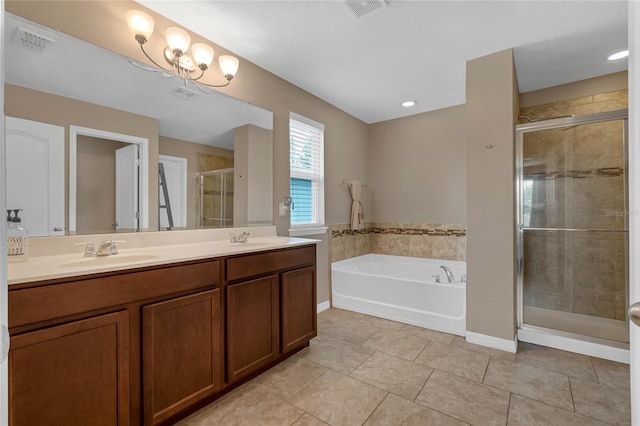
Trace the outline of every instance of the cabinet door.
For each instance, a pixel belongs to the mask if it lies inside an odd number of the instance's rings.
[[[91,424],[96,425],[129,425],[129,361],[128,312],[122,311],[13,336],[9,360],[10,382],[10,424],[14,426]]]
[[[282,274],[281,300],[282,306],[281,312],[282,316],[282,352],[286,353],[305,345],[309,340],[317,335],[317,307],[316,284],[316,271],[314,267],[309,267]]]
[[[279,283],[276,275],[227,286],[227,344],[228,350],[227,361],[229,382],[233,382],[257,370],[275,360],[279,354],[278,348],[279,332],[279,314],[278,310],[279,290]]]
[[[222,330],[220,296],[220,290],[216,289],[149,305],[143,307],[143,370],[144,402],[144,423],[148,425],[159,423],[200,400],[216,392],[222,385],[223,364],[222,357]]]

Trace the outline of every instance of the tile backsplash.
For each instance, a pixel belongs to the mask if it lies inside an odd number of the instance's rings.
[[[348,224],[330,225],[330,261],[334,262],[370,253],[452,260],[466,260],[466,226],[457,224],[453,225],[422,223],[368,223],[362,230],[351,230]]]

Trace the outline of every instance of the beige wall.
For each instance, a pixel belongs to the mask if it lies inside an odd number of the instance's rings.
[[[469,331],[513,341],[516,329],[515,314],[515,210],[514,129],[517,112],[517,94],[512,50],[506,50],[467,62],[466,92],[467,102],[467,269],[468,276],[467,295],[467,327]]]
[[[366,222],[393,222],[447,224],[466,224],[466,171],[467,167],[466,144],[466,114],[464,104],[452,107],[370,125],[370,139],[368,155],[368,164],[371,171],[369,181],[370,185],[364,192],[373,192],[372,209]]]
[[[149,159],[158,158],[158,120],[143,116],[37,91],[11,85],[5,84],[5,100],[4,105],[5,115],[61,126],[65,128],[65,159],[69,156],[69,126],[73,125],[123,134],[147,138],[149,142]],[[157,161],[150,161],[149,168],[149,189],[149,206],[158,206],[158,174]],[[157,229],[158,219],[158,210],[154,208],[149,208],[149,219],[150,229]],[[68,188],[68,162],[65,160],[65,187]],[[65,206],[68,206],[68,191],[65,189]],[[68,230],[68,213],[65,220],[65,226]]]
[[[289,218],[278,216],[278,204],[289,192],[289,112],[295,112],[325,125],[325,155],[332,160],[325,164],[325,219],[327,224],[347,222],[349,216],[350,200],[347,189],[338,185],[338,179],[358,179],[364,182],[368,180],[366,157],[368,129],[366,124],[322,100],[240,57],[240,65],[238,73],[231,85],[219,91],[272,111],[274,115],[273,148],[274,187],[273,196],[274,222],[280,235],[288,235]],[[164,46],[163,35],[166,28],[176,24],[132,1],[87,1],[79,2],[57,1],[7,1],[4,8],[10,12],[135,59],[144,60],[136,43],[130,33],[124,19],[125,12],[130,9],[144,10],[155,19],[155,30],[147,47],[154,57],[161,58]],[[327,237],[319,244],[318,301],[328,300],[328,258]],[[232,52],[214,44],[191,32],[191,42],[206,42],[213,46],[217,56]],[[224,81],[216,67],[211,67],[212,82]],[[150,176],[157,185],[157,168],[154,167]],[[157,194],[150,203],[157,204]],[[157,211],[152,210],[157,222]]]
[[[126,143],[80,135],[77,139],[77,155],[76,178],[77,183],[76,194],[76,209],[79,213],[76,218],[76,234],[89,234],[114,232],[113,224],[115,220],[116,209],[115,204],[116,191],[115,186],[115,151],[127,145]]]
[[[198,226],[199,204],[197,201],[197,188],[199,184],[199,168],[198,154],[205,154],[218,157],[230,158],[232,163],[234,154],[233,151],[217,147],[180,140],[163,136],[159,136],[159,155],[165,155],[179,157],[187,159],[187,227],[191,229]]]
[[[273,162],[269,160],[273,157],[272,131],[253,125],[246,125],[235,129],[234,136],[235,161],[234,166],[234,226],[253,226],[269,224],[273,223],[273,211],[271,207],[273,199]]]

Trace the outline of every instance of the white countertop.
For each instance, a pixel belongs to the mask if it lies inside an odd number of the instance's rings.
[[[284,248],[317,243],[319,240],[300,238],[279,237],[274,235],[266,236],[250,237],[248,243],[231,243],[227,240],[200,241],[184,243],[181,238],[179,244],[149,244],[133,248],[127,248],[125,244],[118,244],[119,254],[110,256],[92,257],[84,258],[82,250],[71,253],[31,256],[26,262],[8,263],[8,285],[98,273],[175,263],[179,262]],[[73,245],[73,240],[62,240],[58,244]],[[124,239],[125,235],[117,235],[112,239]],[[108,239],[108,235],[100,238]],[[47,244],[51,244],[51,240],[47,240]],[[87,237],[73,237],[83,239]]]

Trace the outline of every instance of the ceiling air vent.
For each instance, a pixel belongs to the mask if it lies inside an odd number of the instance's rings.
[[[346,0],[345,4],[354,14],[358,19],[364,16],[383,9],[387,7],[386,1],[382,0]]]
[[[187,100],[200,95],[201,94],[197,91],[184,86],[180,86],[174,90],[173,89],[170,93]]]
[[[56,42],[52,39],[23,28],[22,27],[18,27],[12,39],[13,43],[23,48],[38,52],[42,52],[46,48],[49,43]]]

